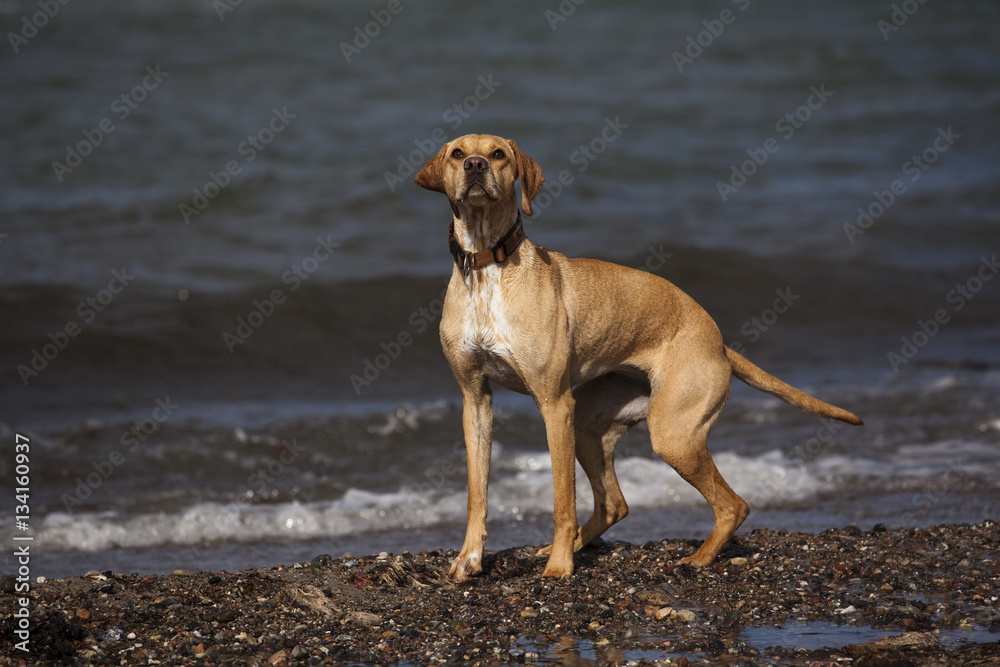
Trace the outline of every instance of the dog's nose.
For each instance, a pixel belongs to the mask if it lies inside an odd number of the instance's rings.
[[[470,174],[480,174],[488,170],[488,163],[486,159],[480,156],[471,156],[466,158],[463,165],[465,171]]]

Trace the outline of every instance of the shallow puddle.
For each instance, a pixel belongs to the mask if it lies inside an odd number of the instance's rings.
[[[523,656],[518,656],[528,663],[579,666],[622,664],[632,661],[661,661],[667,659],[677,659],[683,656],[692,661],[697,658],[696,654],[673,652],[669,649],[669,641],[661,640],[650,640],[653,644],[658,643],[663,647],[651,646],[647,648],[619,649],[612,643],[602,645],[589,640],[564,637],[559,643],[548,645],[537,644],[530,641],[519,642],[519,647],[526,652]]]
[[[837,625],[826,622],[813,622],[801,624],[792,624],[779,627],[767,626],[748,628],[742,632],[748,643],[762,650],[771,647],[781,647],[792,649],[818,650],[824,648],[842,648],[850,644],[862,644],[900,633],[882,629],[875,629],[869,626],[859,626]]]
[[[745,629],[743,635],[748,643],[762,650],[766,648],[779,646],[790,649],[803,649],[811,651],[827,648],[840,649],[851,644],[863,644],[904,633],[902,629],[878,629],[865,625],[854,626],[833,624],[828,622],[813,622],[800,624],[791,624],[780,627],[765,626]],[[1000,640],[1000,634],[990,632],[984,628],[943,630],[937,637],[943,646],[952,646],[959,643],[986,643]]]
[[[643,639],[647,647],[628,649],[617,648],[614,643],[602,644],[588,640],[566,637],[554,644],[545,644],[529,640],[520,640],[511,651],[511,656],[529,663],[582,666],[616,664],[624,664],[630,661],[659,661],[686,657],[690,660],[705,659],[707,655],[670,651],[670,641],[663,639]],[[902,629],[878,629],[865,625],[861,626],[839,625],[827,622],[813,622],[776,627],[770,626],[748,628],[742,633],[732,637],[755,647],[763,653],[769,648],[782,647],[786,649],[814,651],[824,649],[842,649],[850,644],[859,645],[902,634]],[[1000,633],[992,633],[981,627],[973,629],[942,630],[937,638],[944,647],[951,647],[961,643],[970,644],[988,643],[1000,640]]]

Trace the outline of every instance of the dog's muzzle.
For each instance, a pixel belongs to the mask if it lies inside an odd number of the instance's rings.
[[[482,190],[484,195],[491,200],[497,200],[496,188],[491,175],[489,163],[486,159],[480,156],[470,156],[464,160],[463,164],[464,176],[464,198],[468,198],[471,193],[471,189],[475,186],[479,186]]]

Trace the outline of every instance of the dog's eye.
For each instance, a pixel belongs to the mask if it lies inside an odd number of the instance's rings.
[[[502,159],[506,156],[505,155],[503,151],[499,149],[498,149],[493,152],[492,157],[495,159]]]
[[[451,154],[453,158],[457,158],[459,159],[464,157],[464,154],[462,150],[457,148],[452,151],[452,154]]]

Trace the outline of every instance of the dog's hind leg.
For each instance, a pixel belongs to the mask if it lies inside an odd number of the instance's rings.
[[[730,487],[717,469],[707,445],[707,436],[728,398],[730,385],[730,370],[722,359],[705,359],[674,370],[669,377],[655,380],[647,418],[654,451],[702,494],[714,511],[715,525],[709,537],[693,555],[680,561],[698,566],[709,565],[749,514],[749,506]]]
[[[601,535],[610,527],[627,516],[628,510],[626,501],[620,489],[614,466],[615,447],[618,440],[630,427],[645,418],[649,395],[649,386],[645,381],[618,373],[613,373],[587,381],[573,390],[576,403],[574,421],[576,456],[589,480],[594,498],[594,513],[580,529],[574,544],[576,552]],[[548,554],[550,547],[540,550],[539,555]]]

